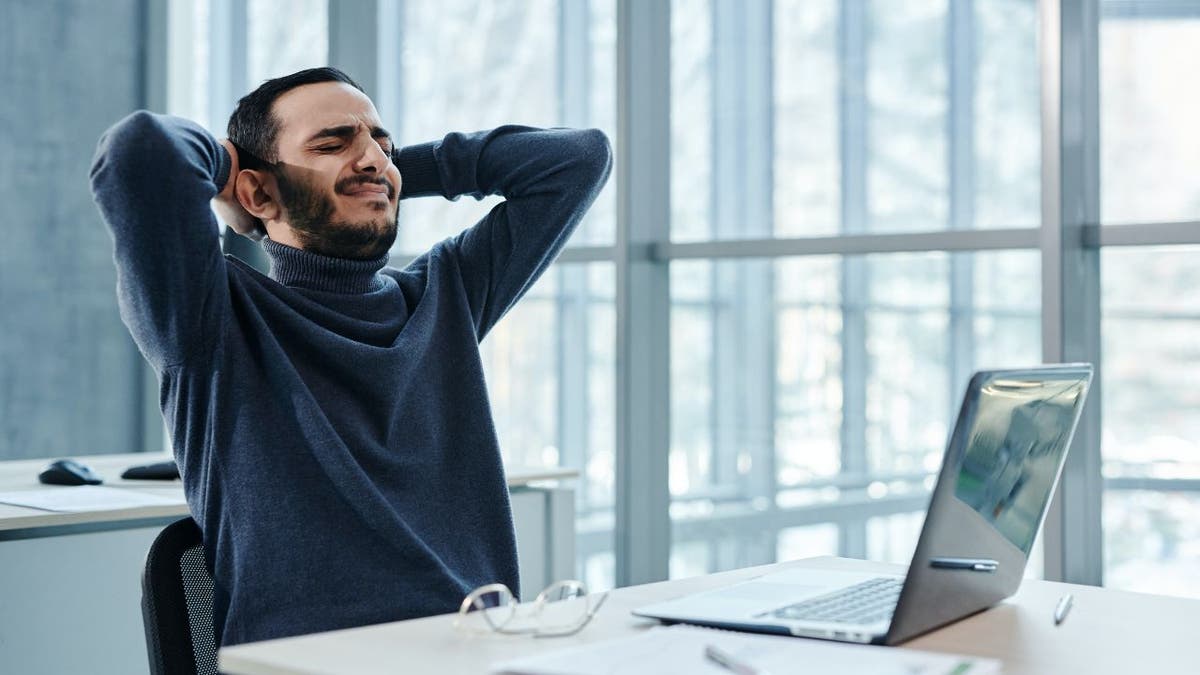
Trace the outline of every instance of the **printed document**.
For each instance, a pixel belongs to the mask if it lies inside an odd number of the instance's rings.
[[[774,675],[793,673],[856,673],[872,675],[990,675],[1000,672],[1000,662],[995,660],[892,647],[855,645],[800,638],[740,633],[682,625],[655,627],[636,635],[561,650],[503,663],[492,670],[493,675],[626,675],[630,674],[683,675],[731,675],[731,671],[705,657],[705,648],[711,644],[759,673]]]
[[[184,504],[182,497],[151,494],[138,491],[99,486],[86,485],[0,493],[0,503],[56,512],[79,512],[116,510],[149,506],[167,506]]]

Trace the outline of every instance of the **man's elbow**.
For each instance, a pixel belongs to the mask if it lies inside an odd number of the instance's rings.
[[[604,185],[611,171],[613,162],[613,151],[607,135],[601,130],[594,128],[579,130],[581,147],[580,161],[584,163],[595,178],[598,185]]]
[[[155,114],[145,110],[138,110],[128,115],[104,132],[99,140],[93,160],[90,175],[93,191],[109,176],[128,176],[137,172],[138,167],[148,165],[147,158],[163,155],[163,149],[171,145],[167,130]]]

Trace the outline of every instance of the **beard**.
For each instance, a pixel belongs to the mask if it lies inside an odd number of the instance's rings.
[[[363,260],[379,258],[388,251],[396,239],[398,227],[398,207],[393,218],[388,218],[387,211],[395,194],[395,187],[383,177],[359,176],[342,179],[335,184],[334,192],[340,194],[352,187],[366,183],[385,185],[388,189],[388,204],[372,206],[381,213],[378,219],[359,221],[332,221],[335,208],[332,197],[324,191],[302,179],[288,175],[286,168],[280,167],[275,172],[282,206],[289,219],[288,223],[304,250],[331,257]]]

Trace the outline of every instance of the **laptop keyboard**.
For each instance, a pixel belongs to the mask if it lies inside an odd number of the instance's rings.
[[[868,624],[890,619],[896,606],[903,583],[903,579],[882,577],[870,580],[820,596],[774,610],[772,616],[789,620],[803,620],[855,624]]]

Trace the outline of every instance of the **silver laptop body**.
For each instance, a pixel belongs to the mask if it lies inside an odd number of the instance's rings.
[[[800,569],[780,571],[721,588],[639,608],[633,614],[672,623],[688,623],[729,629],[879,644],[896,644],[985,609],[1017,592],[1036,533],[1042,524],[1084,404],[1093,373],[1090,364],[1070,364],[1015,370],[980,371],[971,378],[934,487],[921,535],[906,576]]]

